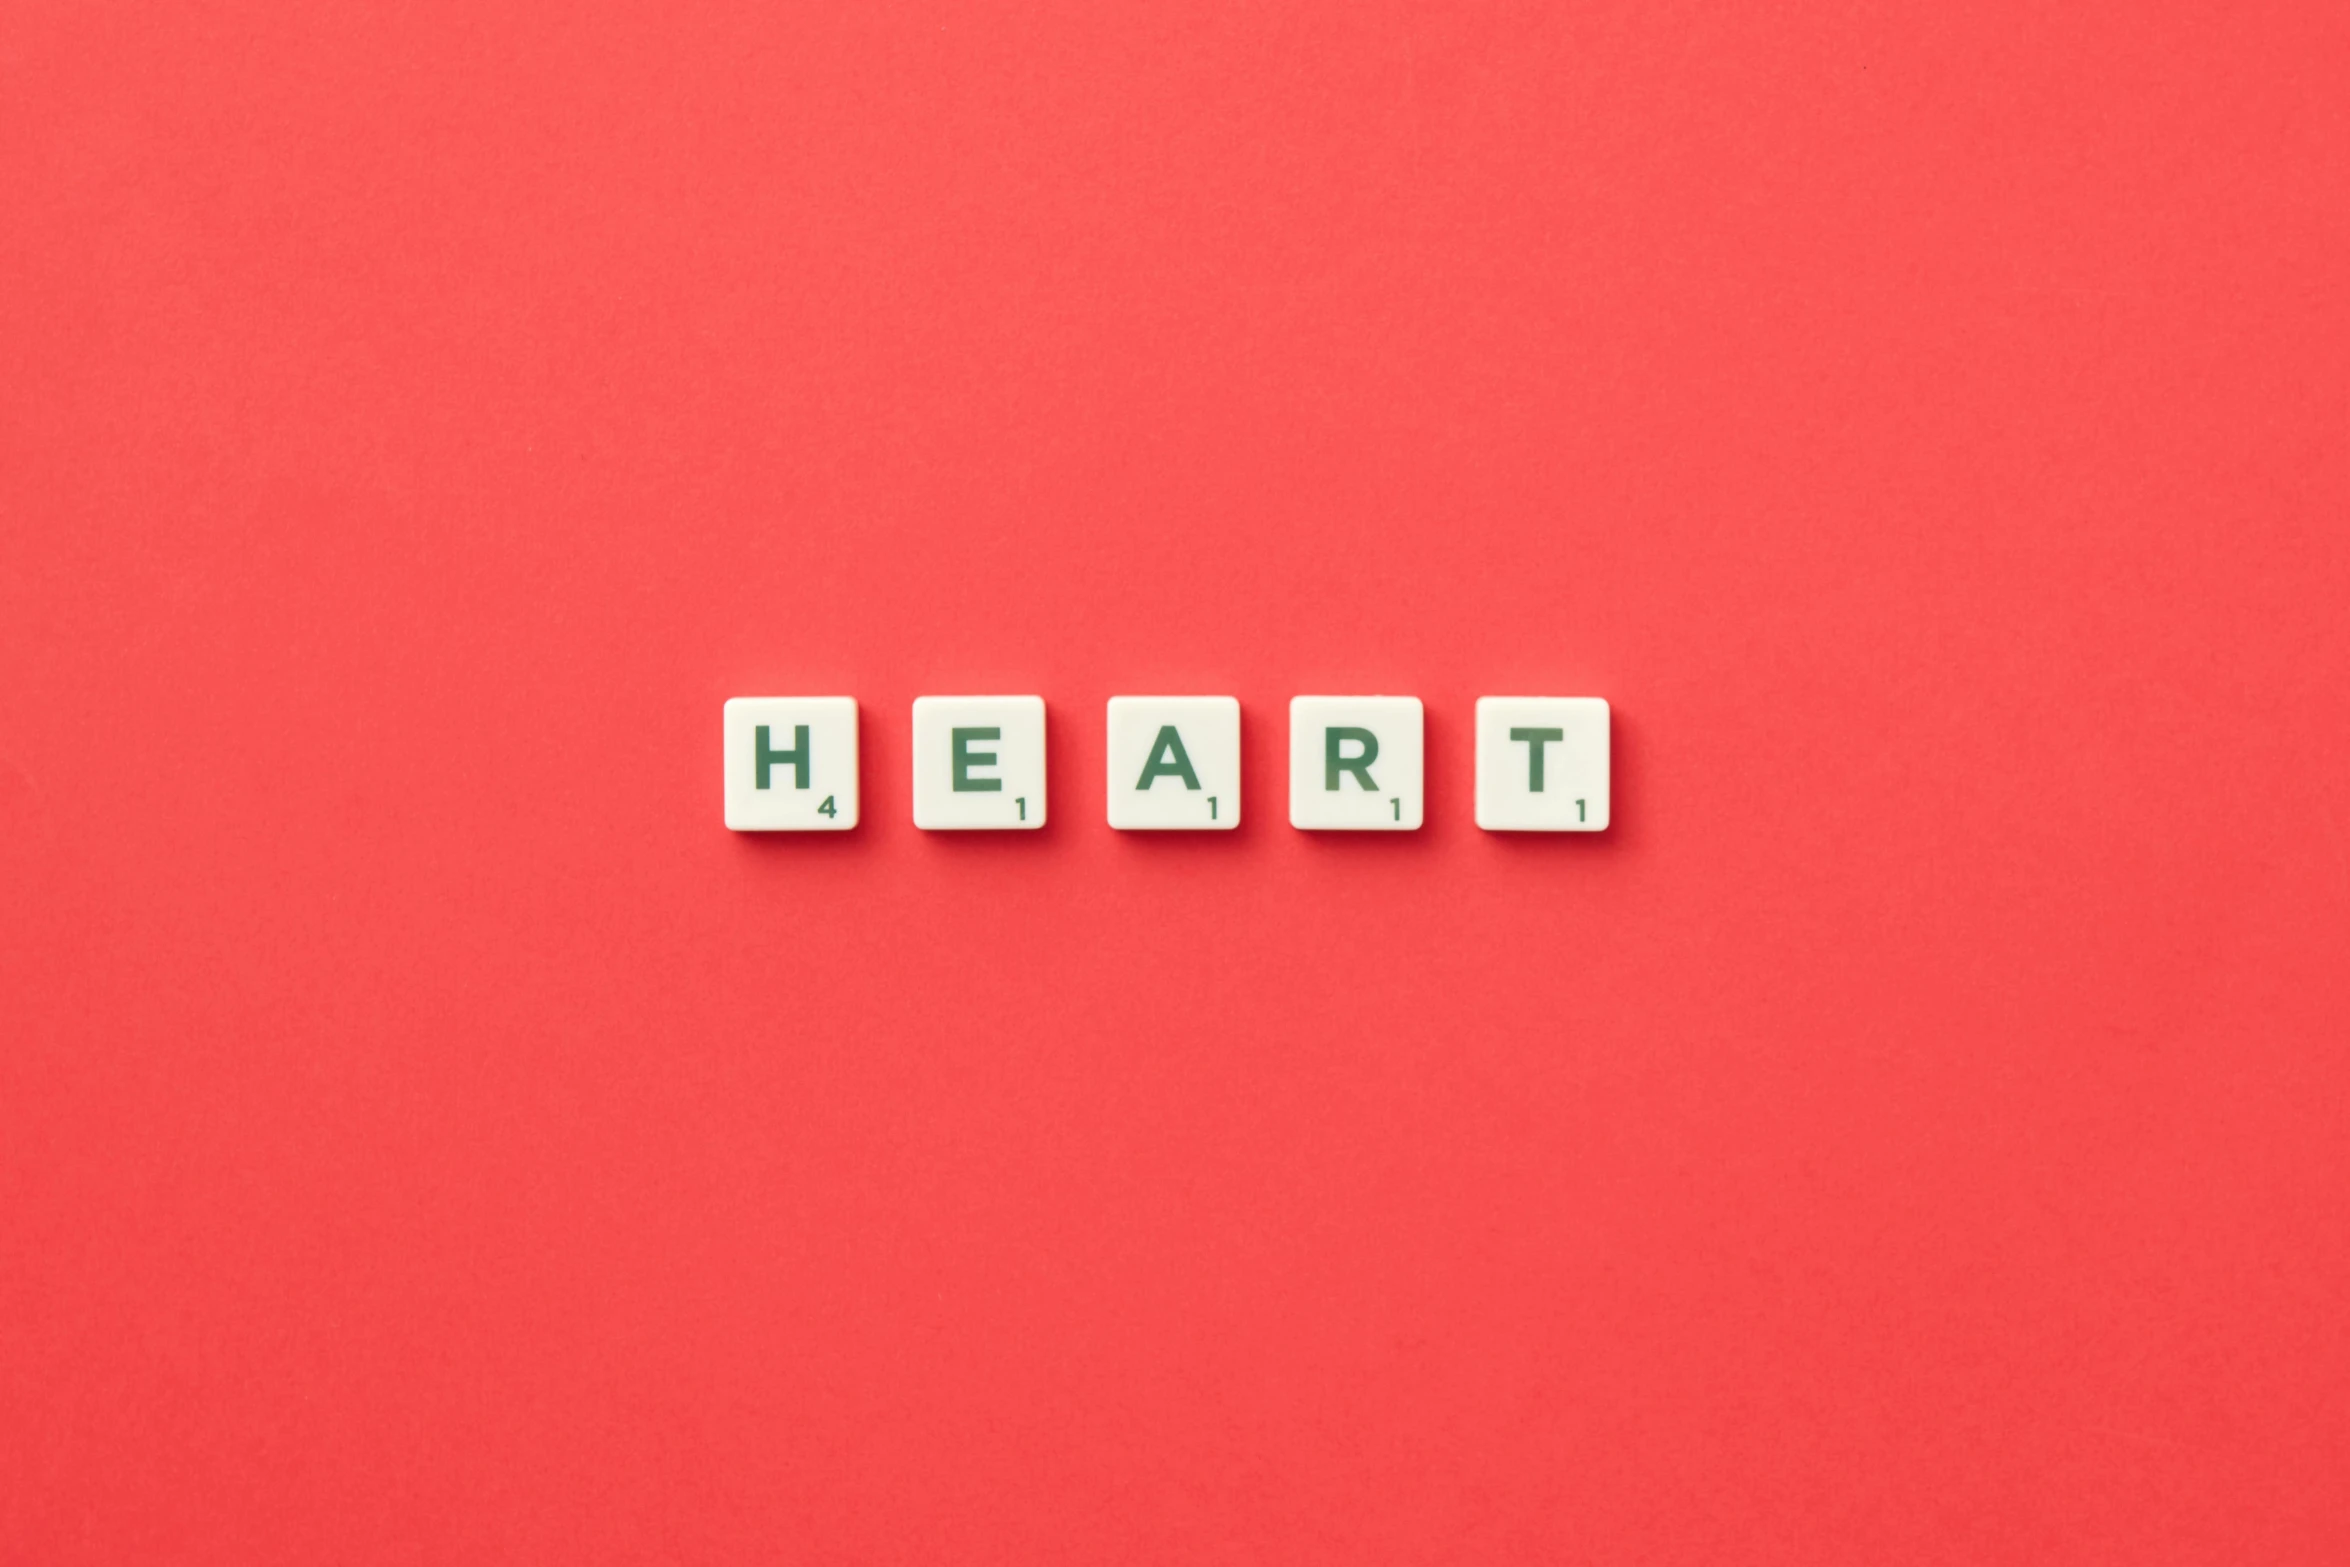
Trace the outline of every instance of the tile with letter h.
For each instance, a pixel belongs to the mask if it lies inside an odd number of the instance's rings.
[[[838,831],[855,827],[859,817],[858,707],[850,697],[741,697],[725,702],[723,716],[725,825],[735,831]]]

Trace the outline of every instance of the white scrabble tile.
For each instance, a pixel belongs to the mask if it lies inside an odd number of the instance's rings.
[[[1108,825],[1118,829],[1228,830],[1238,825],[1240,815],[1240,714],[1237,699],[1227,696],[1175,697],[1120,696],[1109,699],[1107,710]]]
[[[1478,826],[1489,831],[1599,831],[1608,827],[1610,811],[1610,707],[1603,698],[1486,697],[1476,702],[1476,771],[1475,816]]]
[[[912,705],[913,818],[917,827],[930,830],[1039,828],[1046,820],[1045,710],[1041,696],[920,697]]]
[[[1422,826],[1424,769],[1423,708],[1417,697],[1369,696],[1363,697],[1298,696],[1290,703],[1290,819],[1300,829],[1414,830]]]
[[[855,827],[859,813],[858,708],[849,697],[741,697],[725,702],[723,719],[725,824],[736,831],[836,831]]]

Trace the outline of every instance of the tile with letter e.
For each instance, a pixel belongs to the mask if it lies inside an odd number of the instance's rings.
[[[912,704],[913,822],[925,830],[1035,829],[1044,825],[1046,812],[1045,711],[1041,696],[922,696]]]
[[[1475,815],[1478,826],[1489,831],[1594,832],[1608,827],[1610,810],[1610,707],[1603,698],[1487,697],[1477,701]]]
[[[740,697],[725,702],[723,720],[725,825],[735,831],[835,831],[855,827],[859,812],[858,708],[850,697]]]
[[[1227,696],[1165,697],[1120,696],[1109,699],[1107,710],[1107,814],[1110,827],[1127,830],[1218,830],[1236,827],[1240,816],[1240,717],[1237,699]]]
[[[1375,696],[1298,696],[1290,703],[1290,816],[1293,827],[1312,830],[1415,830],[1423,824],[1424,729],[1422,704],[1417,697]]]

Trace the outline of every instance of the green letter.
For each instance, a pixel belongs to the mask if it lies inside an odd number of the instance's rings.
[[[1341,773],[1351,772],[1366,791],[1379,792],[1368,769],[1379,753],[1379,743],[1373,731],[1357,727],[1328,727],[1325,732],[1326,790],[1339,791]],[[1350,740],[1359,743],[1363,748],[1359,755],[1350,758],[1343,754],[1342,744]]]
[[[997,760],[996,753],[971,751],[968,743],[973,740],[994,740],[1000,738],[1000,727],[959,727],[951,729],[952,764],[952,792],[1000,792],[1003,786],[1002,779],[972,778],[969,769],[974,766],[993,766]]]
[[[1512,742],[1528,743],[1530,761],[1529,784],[1531,792],[1545,792],[1544,749],[1546,743],[1563,740],[1563,728],[1513,727],[1508,734]]]
[[[1149,790],[1158,776],[1178,777],[1188,790],[1198,791],[1201,787],[1176,727],[1172,725],[1161,726],[1136,788],[1143,791]]]
[[[794,725],[794,747],[788,751],[771,750],[769,725],[757,725],[755,731],[755,784],[758,791],[770,788],[770,768],[776,764],[789,763],[793,767],[796,789],[809,788],[810,745],[808,725]]]

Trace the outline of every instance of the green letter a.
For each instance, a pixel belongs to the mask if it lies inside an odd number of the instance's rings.
[[[1187,789],[1196,791],[1201,788],[1176,726],[1165,725],[1160,728],[1136,788],[1141,791],[1148,791],[1158,777],[1165,776],[1179,778]]]

